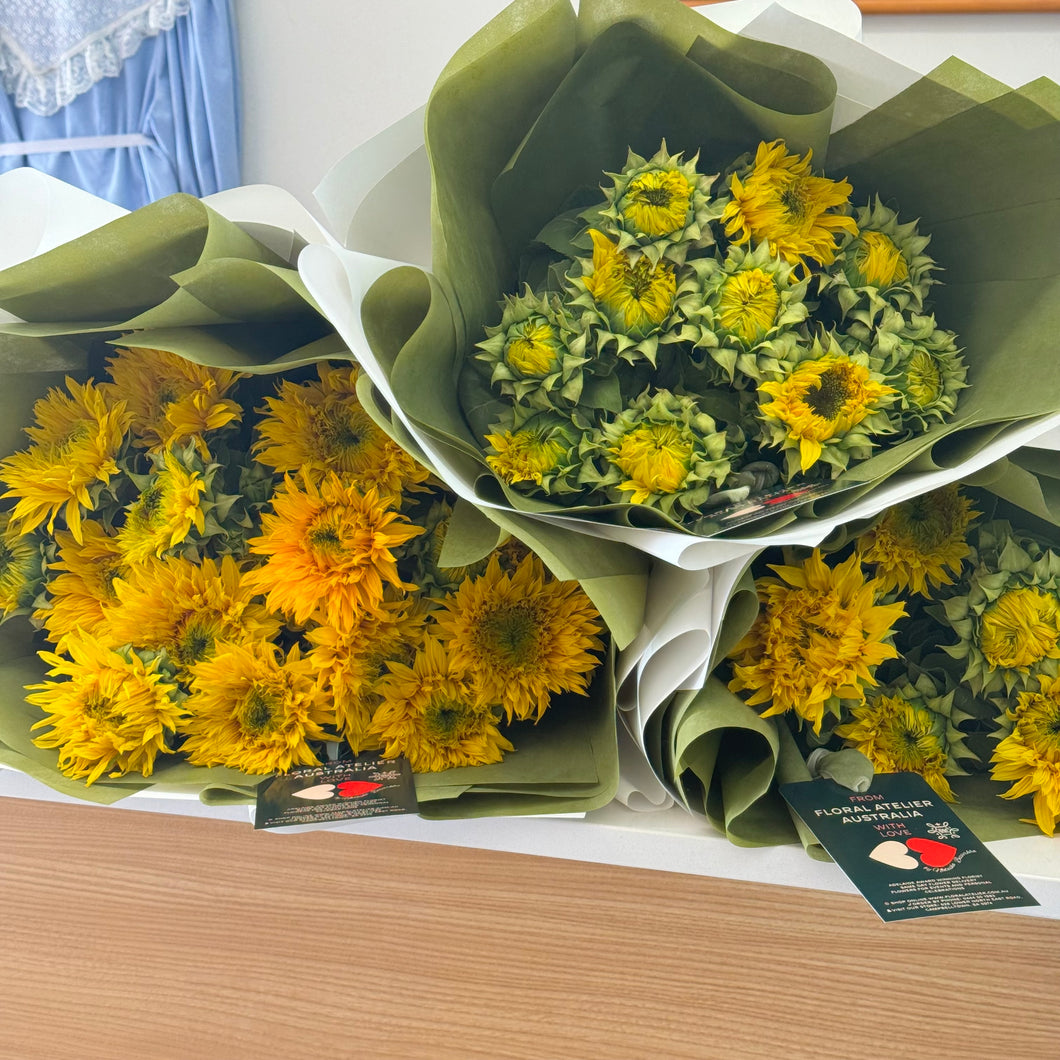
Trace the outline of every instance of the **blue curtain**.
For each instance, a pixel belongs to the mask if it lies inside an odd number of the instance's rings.
[[[239,185],[240,103],[234,27],[229,0],[193,0],[189,13],[177,19],[172,28],[144,41],[136,53],[126,60],[118,77],[105,78],[50,117],[43,117],[15,106],[8,95],[0,96],[0,142],[9,143],[116,134],[142,134],[150,142],[142,146],[0,156],[0,173],[23,165],[39,169],[131,210],[178,190],[201,196]]]

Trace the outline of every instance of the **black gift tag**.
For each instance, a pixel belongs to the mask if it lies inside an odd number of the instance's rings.
[[[372,754],[363,754],[354,759],[296,770],[264,780],[258,787],[254,827],[259,829],[293,825],[307,825],[417,812],[418,807],[412,775],[407,758],[384,759]]]
[[[960,912],[1035,906],[1039,904],[997,860],[956,814],[953,806],[943,801],[917,773],[876,774],[868,792],[856,793],[828,779],[783,785],[779,791],[881,918],[887,922]]]

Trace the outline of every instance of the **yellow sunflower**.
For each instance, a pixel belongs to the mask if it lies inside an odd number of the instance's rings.
[[[423,484],[430,473],[397,445],[373,422],[356,397],[357,367],[330,368],[318,364],[319,382],[295,383],[285,380],[280,383],[278,397],[268,398],[257,428],[259,437],[253,448],[257,460],[278,472],[306,473],[318,482],[332,471],[345,481],[358,484],[363,493],[374,486],[382,497],[393,498],[395,505],[405,489]]]
[[[617,445],[608,450],[610,461],[627,477],[617,488],[629,493],[630,503],[642,503],[654,494],[673,494],[683,487],[690,473],[694,446],[694,438],[676,422],[660,423],[649,422],[641,425],[623,435]]]
[[[313,645],[306,657],[316,669],[323,689],[334,702],[337,724],[355,754],[381,747],[380,737],[370,731],[373,715],[382,700],[377,687],[389,661],[411,663],[424,634],[426,610],[407,600],[385,604],[381,615],[362,614],[351,631],[343,633],[330,626],[322,625],[308,631],[305,638]]]
[[[24,429],[34,444],[0,462],[0,481],[8,487],[2,498],[18,499],[11,514],[12,529],[27,534],[46,522],[48,533],[54,532],[56,518],[61,512],[74,539],[81,541],[82,509],[93,511],[100,488],[118,473],[117,459],[131,418],[122,401],[109,406],[99,389],[90,382],[81,385],[67,376],[68,394],[54,388],[34,405],[36,425]]]
[[[243,409],[227,395],[241,377],[232,371],[199,365],[166,351],[137,347],[117,348],[116,355],[107,362],[113,382],[100,385],[111,400],[124,400],[132,417],[132,428],[139,444],[153,452],[181,446],[193,440],[204,459],[209,458],[203,435],[239,420]]]
[[[443,602],[444,608],[436,616],[438,634],[448,650],[451,666],[468,674],[475,692],[484,701],[500,704],[510,718],[539,719],[547,709],[552,694],[569,691],[585,694],[590,676],[600,661],[594,653],[604,648],[598,635],[604,628],[594,607],[576,582],[556,580],[546,573],[538,557],[528,554],[511,573],[503,570],[497,556],[493,556],[483,576],[467,579]]]
[[[945,719],[899,695],[880,695],[865,703],[851,708],[851,721],[836,727],[835,734],[870,759],[877,773],[911,772],[920,774],[945,801],[954,801],[954,796],[946,775],[948,760],[944,741]]]
[[[414,772],[434,772],[456,767],[489,764],[501,761],[505,752],[515,748],[499,731],[494,706],[482,703],[459,668],[454,665],[439,641],[428,636],[410,666],[395,662],[388,663],[390,673],[378,682],[377,689],[382,701],[376,712],[371,731],[384,745],[384,758],[407,757]]]
[[[157,556],[187,540],[193,528],[201,534],[205,533],[205,515],[203,503],[207,485],[202,473],[186,466],[173,450],[166,450],[157,469],[137,500],[127,510],[125,522],[118,534],[118,543],[128,563],[139,563],[152,556]]]
[[[983,612],[980,620],[979,647],[990,669],[1014,670],[1026,673],[1030,667],[1047,659],[1060,659],[1060,599],[1053,593],[1031,586],[1010,588],[999,595]]]
[[[972,509],[971,501],[960,493],[958,486],[954,484],[915,498],[889,509],[877,524],[858,539],[857,546],[865,563],[875,566],[874,574],[884,592],[913,592],[930,597],[930,589],[952,584],[972,550],[966,539],[969,527],[980,514]]]
[[[837,181],[812,175],[810,167],[812,152],[808,151],[804,158],[787,153],[783,140],[760,144],[750,172],[742,179],[735,174],[731,179],[731,200],[721,217],[727,235],[737,244],[768,241],[774,252],[788,262],[805,267],[804,258],[825,265],[835,259],[837,235],[844,232],[857,235],[858,229],[854,219],[841,211],[846,209],[852,188],[847,180]]]
[[[832,570],[817,550],[800,566],[770,566],[779,578],[759,579],[757,587],[761,610],[753,626],[731,653],[734,675],[728,686],[732,692],[749,691],[749,706],[769,705],[761,714],[766,717],[792,711],[812,724],[819,733],[826,710],[838,716],[841,700],[865,701],[865,688],[876,685],[874,671],[881,662],[899,656],[889,639],[894,623],[906,614],[904,603],[878,605],[879,582],[864,579],[857,553]]]
[[[785,450],[797,450],[800,470],[805,473],[817,463],[828,448],[828,455],[835,459],[845,437],[869,417],[891,401],[898,391],[872,378],[869,368],[849,357],[830,352],[818,358],[801,362],[782,380],[761,382],[759,391],[773,400],[759,404],[759,413]]]
[[[267,557],[267,564],[245,576],[253,590],[267,594],[268,607],[290,614],[296,622],[305,623],[318,609],[338,630],[352,630],[362,612],[381,614],[385,585],[401,589],[415,589],[398,576],[395,550],[423,531],[382,501],[374,489],[362,494],[355,485],[344,485],[333,472],[317,484],[304,474],[301,489],[289,475],[272,498],[274,513],[263,515],[263,534],[249,541],[250,552]]]
[[[592,273],[583,278],[584,285],[596,302],[607,310],[613,327],[628,335],[642,337],[659,328],[672,312],[677,289],[676,276],[673,267],[661,261],[654,265],[644,254],[634,260],[606,235],[591,229],[589,233],[593,243]]]
[[[31,728],[53,727],[33,740],[37,747],[59,749],[59,767],[64,775],[91,784],[106,772],[113,778],[134,771],[150,777],[157,755],[171,751],[169,740],[183,717],[182,696],[173,677],[163,669],[157,656],[145,661],[137,653],[109,650],[83,631],[76,631],[67,637],[68,658],[47,651],[38,654],[51,667],[47,675],[64,679],[27,686],[27,701],[50,714]]]
[[[1012,733],[1000,741],[991,759],[993,779],[1014,784],[1001,797],[1012,799],[1033,794],[1035,821],[1046,835],[1052,836],[1060,819],[1060,677],[1039,676],[1040,691],[1018,693],[1016,708],[1008,713],[1014,724]]]
[[[199,564],[180,557],[150,558],[135,566],[112,584],[118,602],[108,610],[110,638],[116,643],[165,650],[171,659],[186,671],[196,663],[211,657],[219,641],[242,643],[252,640],[271,640],[278,632],[282,623],[261,604],[255,602],[235,559],[226,555],[219,561],[207,558]]]
[[[86,519],[82,524],[82,542],[76,541],[70,532],[56,531],[57,559],[49,564],[48,605],[35,611],[32,618],[43,625],[59,652],[66,651],[67,638],[79,629],[105,646],[115,647],[123,643],[112,638],[109,631],[109,609],[117,600],[114,589],[115,579],[124,575],[126,561],[116,538],[108,534],[100,524]]]
[[[294,767],[320,764],[309,742],[336,739],[323,728],[334,724],[334,710],[316,678],[315,668],[294,646],[286,656],[272,644],[257,641],[244,644],[218,643],[212,658],[195,664],[187,708],[190,715],[180,728],[188,737],[181,748],[192,765],[220,765],[257,775],[288,771]]]

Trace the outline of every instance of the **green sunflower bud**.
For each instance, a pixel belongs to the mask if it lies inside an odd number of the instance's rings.
[[[955,333],[937,328],[934,316],[913,314],[901,321],[901,327],[892,330],[897,314],[890,314],[884,325],[876,331],[876,346],[870,351],[882,361],[881,370],[887,383],[899,392],[897,417],[900,429],[911,433],[922,433],[933,422],[946,421],[954,415],[960,391],[966,387],[967,367],[956,345]]]
[[[862,309],[870,322],[888,306],[904,311],[922,312],[929,287],[935,282],[930,275],[937,267],[933,259],[923,252],[931,239],[919,233],[916,221],[900,224],[896,212],[883,206],[878,197],[875,202],[856,211],[857,234],[843,233],[835,261],[820,277],[820,291],[838,304],[844,317],[856,309]]]
[[[931,613],[958,636],[958,644],[942,647],[950,656],[965,663],[963,680],[978,697],[1033,688],[1040,676],[1056,677],[1060,668],[1060,556],[1029,539],[1015,537],[1008,523],[996,521],[984,524],[973,538],[976,564],[967,582],[967,594],[950,597]]]
[[[865,702],[851,707],[848,721],[837,726],[833,732],[847,744],[867,756],[878,773],[911,772],[920,774],[943,799],[954,802],[954,796],[946,777],[968,775],[958,760],[976,760],[977,756],[968,748],[958,725],[971,717],[954,706],[954,689],[945,692],[927,673],[919,672],[914,683],[908,677],[870,693]]]
[[[768,243],[762,242],[752,251],[740,246],[731,246],[724,262],[711,258],[697,259],[691,263],[700,281],[704,306],[693,318],[704,334],[698,343],[722,370],[726,381],[733,384],[741,376],[757,382],[768,372],[779,372],[796,358],[800,335],[796,330],[807,319],[808,309],[804,301],[809,281],[796,279],[794,266],[772,253]]]
[[[631,363],[646,361],[655,366],[659,343],[698,342],[703,332],[694,321],[704,302],[695,269],[663,260],[654,265],[646,256],[631,254],[598,230],[589,230],[594,249],[592,259],[578,258],[575,264],[582,270],[582,275],[569,278],[567,309],[571,312],[580,311],[580,323],[588,330],[597,355],[614,355]]]
[[[573,424],[554,413],[538,413],[522,419],[514,409],[510,424],[498,424],[485,439],[489,446],[486,457],[487,463],[499,479],[526,492],[559,495],[578,492],[583,488],[577,483],[578,459],[576,450],[581,436]]]
[[[643,393],[611,421],[589,434],[581,445],[582,468],[579,481],[588,486],[604,491],[611,501],[650,505],[677,517],[709,506],[712,496],[721,491],[733,468],[733,462],[744,450],[744,438],[739,428],[721,429],[712,417],[702,412],[693,398],[663,390]]]
[[[697,172],[698,153],[685,163],[681,153],[670,156],[664,140],[660,149],[649,161],[630,150],[624,169],[619,173],[606,173],[613,181],[613,187],[604,190],[606,204],[582,214],[590,227],[600,230],[616,241],[620,250],[629,251],[634,258],[642,253],[655,266],[665,257],[678,265],[684,262],[689,250],[707,247],[715,242],[710,223],[721,217],[726,201],[711,198],[710,189],[717,176],[705,176]]]
[[[544,410],[558,405],[572,406],[578,404],[583,384],[583,367],[586,363],[586,334],[566,311],[558,297],[537,297],[527,287],[524,294],[505,298],[500,326],[485,328],[488,338],[477,345],[476,358],[491,366],[491,382],[515,402]]]

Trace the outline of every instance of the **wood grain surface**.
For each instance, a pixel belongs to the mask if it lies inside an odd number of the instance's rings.
[[[683,1060],[687,1058],[949,1058],[1051,1060],[1060,1054],[1060,923],[995,912],[883,926],[858,897],[323,832],[279,837],[230,822],[0,799],[0,1055],[5,1060],[225,1060],[288,1058],[395,1060]]]

